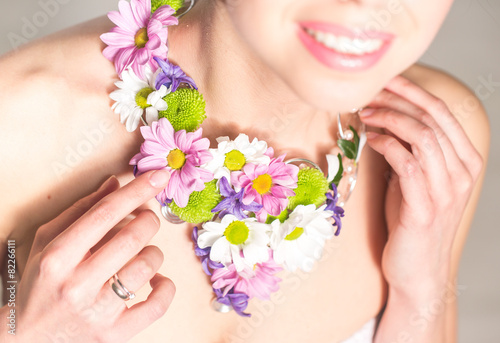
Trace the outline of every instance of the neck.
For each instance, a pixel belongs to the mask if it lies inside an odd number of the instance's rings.
[[[180,19],[178,26],[171,27],[169,33],[169,58],[194,79],[206,101],[207,119],[203,125],[204,135],[212,139],[222,135],[234,139],[238,133],[243,132],[249,135],[252,140],[254,136],[266,141],[280,152],[288,152],[288,156],[300,154],[305,157],[317,159],[314,152],[306,153],[303,147],[309,147],[316,142],[322,146],[316,146],[315,152],[322,154],[330,147],[324,142],[331,136],[331,146],[335,145],[334,132],[336,125],[336,116],[323,111],[318,111],[302,101],[285,83],[254,54],[236,32],[224,4],[218,1],[198,1],[190,12]]]

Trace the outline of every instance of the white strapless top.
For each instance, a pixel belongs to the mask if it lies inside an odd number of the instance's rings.
[[[348,339],[341,342],[339,343],[372,343],[375,332],[377,320],[376,318],[373,318],[363,326],[360,330],[355,333],[350,337]]]

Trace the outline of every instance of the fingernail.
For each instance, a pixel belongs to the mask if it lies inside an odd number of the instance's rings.
[[[376,138],[381,135],[379,134],[378,133],[369,131],[370,132],[366,132],[366,136],[368,140],[371,140]]]
[[[157,170],[150,175],[149,180],[150,183],[153,187],[158,188],[166,185],[169,180],[170,176],[169,172],[165,170]]]
[[[366,109],[365,109],[360,112],[360,116],[363,117],[367,117],[371,115],[375,110],[376,109],[368,108]]]
[[[105,190],[115,179],[116,181],[116,177],[117,176],[113,175],[110,177],[99,187],[98,192]]]

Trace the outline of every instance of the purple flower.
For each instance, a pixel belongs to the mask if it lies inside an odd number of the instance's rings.
[[[222,290],[213,288],[213,290],[217,297],[217,301],[222,304],[232,307],[238,315],[246,317],[250,317],[252,315],[242,312],[247,308],[248,304],[248,300],[249,298],[247,294],[241,293],[236,293],[235,294],[233,290],[229,291],[224,297]]]
[[[211,276],[212,274],[211,270],[219,269],[224,267],[223,263],[215,262],[209,258],[211,247],[209,247],[202,249],[197,245],[198,237],[198,228],[194,226],[191,238],[195,245],[195,254],[199,257],[202,264],[202,268],[207,275]]]
[[[247,211],[256,212],[260,210],[263,206],[254,201],[249,204],[244,204],[242,200],[244,191],[243,187],[238,193],[230,186],[230,185],[226,177],[222,177],[219,183],[219,187],[221,195],[225,197],[216,207],[212,209],[212,212],[215,213],[220,211],[219,216],[221,219],[227,214],[231,214],[235,216],[240,220],[248,217],[243,211]]]
[[[333,212],[334,213],[332,217],[333,218],[335,222],[334,226],[337,226],[337,229],[335,233],[335,236],[339,236],[340,232],[342,226],[341,217],[344,217],[344,209],[341,207],[336,205],[336,204],[338,200],[337,187],[332,182],[331,186],[333,191],[333,196],[330,192],[326,194],[327,199],[326,202],[327,206],[326,206],[325,210],[329,210]]]
[[[163,60],[159,58],[155,57],[154,59],[158,64],[162,71],[158,74],[156,78],[156,82],[155,86],[158,91],[163,84],[168,88],[172,85],[171,92],[175,92],[181,83],[187,83],[195,89],[197,89],[194,80],[186,75],[182,69],[178,66],[171,63],[167,60]]]

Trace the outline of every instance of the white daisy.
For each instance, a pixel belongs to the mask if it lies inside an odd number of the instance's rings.
[[[226,214],[220,222],[208,222],[204,223],[197,242],[199,247],[203,249],[211,246],[210,259],[228,266],[229,264],[234,263],[237,271],[242,271],[246,265],[252,265],[259,263],[266,262],[269,257],[269,233],[272,229],[272,225],[257,222],[255,218],[247,218],[239,221],[234,215]]]
[[[317,209],[314,204],[305,206],[299,204],[290,215],[288,219],[278,227],[273,230],[270,243],[271,247],[274,251],[274,259],[279,264],[283,264],[290,271],[294,271],[299,268],[306,272],[310,271],[315,261],[321,258],[323,249],[326,239],[331,238],[334,234],[334,228],[329,218],[333,215],[333,211],[325,211],[326,204]]]
[[[170,91],[164,84],[158,91],[155,87],[155,80],[160,70],[153,74],[149,66],[145,72],[146,81],[140,78],[129,68],[121,73],[122,80],[114,84],[119,88],[110,94],[111,99],[117,101],[112,105],[112,109],[120,116],[121,123],[125,123],[127,131],[131,132],[135,130],[138,126],[144,111],[146,112],[146,121],[149,125],[154,121],[158,121],[158,111],[163,111],[167,109],[167,104],[163,97],[167,95]]]
[[[229,137],[221,137],[217,138],[218,145],[218,149],[210,149],[213,159],[203,167],[213,173],[215,179],[221,179],[224,175],[231,185],[231,180],[230,175],[231,171],[241,170],[246,163],[262,164],[269,165],[271,158],[265,154],[268,149],[267,143],[254,138],[252,142],[249,141],[249,137],[245,134],[241,134],[234,140],[230,140]]]

